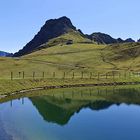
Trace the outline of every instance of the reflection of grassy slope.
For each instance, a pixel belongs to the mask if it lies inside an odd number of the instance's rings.
[[[68,107],[69,109],[69,105],[67,101],[79,101],[78,105],[79,104],[81,100],[82,101],[90,103],[100,100],[101,101],[107,101],[115,103],[138,104],[140,104],[140,98],[138,98],[140,95],[140,91],[139,87],[135,86],[133,87],[126,86],[126,88],[124,87],[110,87],[104,88],[106,87],[98,88],[83,88],[65,89],[59,89],[44,91],[43,90],[39,92],[41,96],[42,95],[47,95],[46,101],[47,99],[49,103],[50,102],[52,101],[52,104],[54,101],[56,105],[60,107],[66,108]],[[70,108],[72,108],[72,102],[70,102]],[[53,101],[48,99],[52,97],[53,99]],[[60,103],[59,101],[60,99]],[[44,97],[45,99],[45,96]]]
[[[105,109],[109,107],[114,104],[118,105],[123,103],[130,104],[140,104],[140,99],[138,98],[140,95],[139,89],[125,89],[121,88],[115,89],[105,89],[100,89],[100,90],[93,88],[85,89],[87,88],[84,88],[80,89],[72,89],[56,90],[50,90],[50,92],[44,91],[40,91],[43,92],[39,94],[45,94],[42,96],[31,97],[30,99],[43,118],[47,121],[57,123],[61,125],[68,123],[68,122],[71,117],[75,112],[79,112],[82,108],[89,108],[93,110],[100,110]]]

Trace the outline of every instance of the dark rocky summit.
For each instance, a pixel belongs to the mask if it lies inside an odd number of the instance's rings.
[[[34,50],[35,50],[41,45],[47,42],[51,39],[58,37],[70,31],[71,30],[76,30],[76,27],[73,26],[71,20],[68,18],[64,16],[65,17],[62,17],[58,19],[53,19],[46,21],[45,25],[44,25],[38,33],[24,48],[18,52],[14,54],[14,57],[16,57],[24,55],[29,53],[33,51]]]
[[[126,39],[124,42],[127,43],[131,43],[136,42],[131,38]]]
[[[129,38],[125,40],[124,40],[120,38],[116,39],[107,34],[102,33],[98,32],[99,33],[94,33],[90,35],[87,35],[88,38],[95,42],[99,44],[106,44],[121,43],[128,43],[135,42],[133,39]]]
[[[124,40],[120,38],[118,38],[117,41],[119,43],[124,43]]]
[[[87,35],[87,37],[93,41],[98,43],[99,44],[108,44],[117,43],[117,40],[113,38],[109,35],[103,33],[97,32],[99,33],[94,33],[90,35]]]
[[[131,38],[129,38],[125,40],[124,40],[120,38],[117,39],[118,43],[132,43],[136,41]]]

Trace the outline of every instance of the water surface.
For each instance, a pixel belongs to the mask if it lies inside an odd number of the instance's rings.
[[[123,139],[132,140],[140,140],[140,134],[139,132],[140,128],[140,88],[136,87],[126,88],[113,87],[105,88],[85,88],[62,89],[43,91],[39,91],[33,92],[28,94],[28,98],[21,95],[13,96],[1,101],[0,108],[0,140],[88,140],[94,140],[92,139],[101,140],[125,140]]]

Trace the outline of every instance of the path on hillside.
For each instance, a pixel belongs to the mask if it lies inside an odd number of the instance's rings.
[[[62,67],[71,68],[71,70],[78,69],[93,69],[93,67],[80,65],[81,64],[75,64],[61,63],[62,64],[58,63],[49,61],[36,59],[28,58],[22,58],[22,60],[26,60],[31,62],[34,63],[42,64],[51,65],[59,67]],[[113,70],[118,71],[123,70],[125,69],[121,69],[117,67],[118,66],[106,59],[104,52],[106,48],[102,48],[104,49],[100,49],[100,56],[103,62],[112,66],[112,68],[105,68],[108,70]],[[50,55],[62,55],[72,53],[76,53],[80,51],[73,52],[73,51],[69,52],[63,52],[57,53],[47,54]],[[133,66],[134,61],[132,61],[132,62],[128,68],[127,68],[128,70],[131,69],[132,65]],[[92,50],[83,50],[83,52],[87,52]],[[94,59],[91,57],[90,58],[86,58],[86,60]],[[98,68],[98,69],[95,70],[102,70]],[[84,60],[85,62],[85,59]]]
[[[100,55],[103,61],[104,62],[114,67],[113,68],[113,69],[118,70],[120,69],[113,63],[107,60],[106,59],[104,53],[104,52],[106,48],[106,47],[102,49],[101,50]]]
[[[113,63],[109,61],[105,58],[105,56],[104,52],[106,48],[104,48],[103,50],[102,48],[101,55],[102,59],[104,62],[109,64],[113,66],[114,68],[112,69],[119,70],[123,70],[119,68],[118,69],[117,65],[116,65]],[[134,57],[132,60],[132,61],[128,67],[127,68],[126,66],[127,70],[131,70],[131,69],[133,66],[135,62],[135,59],[138,57]]]
[[[76,65],[66,64],[62,64],[48,61],[41,60],[35,59],[23,59],[21,60],[26,60],[31,62],[33,63],[37,63],[41,64],[39,63],[45,64],[54,65],[55,66],[68,67],[75,68],[79,69],[79,68],[83,69],[87,67],[85,67]]]

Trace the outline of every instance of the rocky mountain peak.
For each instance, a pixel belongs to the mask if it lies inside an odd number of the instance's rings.
[[[129,43],[134,42],[136,41],[131,38],[129,38],[125,40],[126,44],[128,42]]]
[[[36,49],[41,45],[47,42],[51,39],[55,38],[64,34],[70,31],[71,30],[76,30],[76,27],[74,27],[70,19],[64,16],[65,17],[63,17],[56,19],[51,19],[47,21],[46,22],[45,24],[38,33],[23,49],[18,52],[14,54],[15,57],[24,55],[29,53]]]

